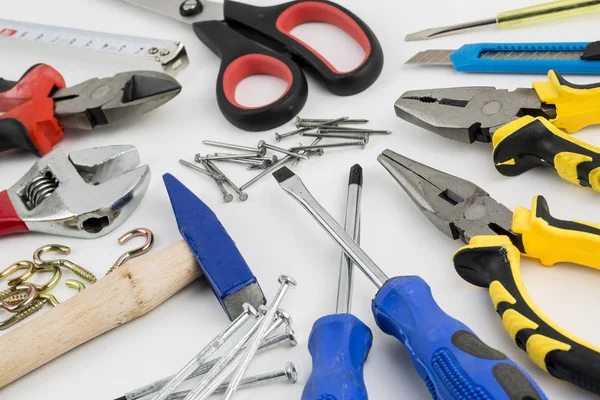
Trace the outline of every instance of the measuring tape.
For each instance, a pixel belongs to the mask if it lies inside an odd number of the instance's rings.
[[[188,65],[189,61],[185,47],[181,42],[122,35],[101,32],[81,30],[61,27],[0,19],[0,39],[4,38],[16,40],[24,40],[39,43],[59,45],[74,48],[91,50],[115,54],[138,57],[152,60],[160,63],[163,70],[170,75],[174,76]]]

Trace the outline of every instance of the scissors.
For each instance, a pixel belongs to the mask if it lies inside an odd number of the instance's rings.
[[[274,128],[287,122],[299,113],[306,101],[308,93],[307,81],[298,63],[316,76],[330,92],[339,96],[355,95],[367,89],[377,80],[383,67],[384,57],[380,43],[368,25],[350,11],[335,3],[325,0],[301,0],[268,7],[259,7],[228,0],[221,2],[206,0],[124,0],[127,2],[191,25],[199,39],[222,59],[216,90],[219,108],[228,121],[238,128],[249,131],[262,131]],[[362,48],[365,55],[359,66],[350,71],[344,72],[337,69],[320,53],[291,32],[295,27],[308,22],[319,22],[333,25],[348,33]],[[242,106],[235,98],[235,89],[244,78],[258,74],[264,74],[280,78],[288,84],[285,92],[275,101],[259,107]]]

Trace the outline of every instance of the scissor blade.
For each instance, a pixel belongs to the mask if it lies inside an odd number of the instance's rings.
[[[217,20],[221,21],[224,20],[224,4],[219,2],[202,0],[122,0],[126,2],[176,20],[190,24],[206,21]],[[181,8],[194,9],[199,3],[201,11],[196,14],[188,16],[182,15]]]

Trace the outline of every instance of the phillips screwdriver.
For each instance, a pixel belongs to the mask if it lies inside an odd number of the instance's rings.
[[[363,368],[372,344],[372,333],[369,327],[350,313],[353,276],[353,261],[342,252],[339,278],[336,314],[323,317],[316,321],[310,334],[308,347],[312,358],[312,372],[307,382],[302,395],[302,400],[315,400],[327,398],[359,400],[364,400],[368,398],[363,376]],[[360,236],[360,209],[363,174],[361,166],[357,164],[352,167],[350,172],[345,219],[345,230],[358,243]]]
[[[447,315],[434,300],[430,288],[424,280],[417,276],[402,276],[390,279],[385,274],[352,239],[310,193],[300,178],[285,166],[273,174],[283,190],[300,203],[376,286],[379,290],[372,303],[372,308],[376,322],[382,331],[399,339],[408,350],[415,368],[427,386],[433,399],[439,400],[462,399],[483,399],[506,400],[517,399],[538,400],[547,399],[539,387],[527,373],[505,355],[485,344],[463,323]]]
[[[559,0],[543,4],[500,13],[494,18],[487,19],[449,26],[428,29],[407,35],[405,41],[411,41],[428,40],[490,25],[496,25],[502,28],[515,26],[527,23],[532,23],[556,18],[573,16],[591,12],[600,11],[600,0]]]

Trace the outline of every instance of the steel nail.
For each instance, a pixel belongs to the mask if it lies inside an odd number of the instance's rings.
[[[197,396],[188,400],[203,400],[209,397],[216,389],[228,377],[238,368],[244,357],[248,349],[244,347],[244,351],[240,350],[231,362],[223,368],[211,382],[205,387],[203,391],[196,395]],[[268,336],[277,330],[284,322],[283,318],[287,317],[287,313],[283,312],[279,312],[283,310],[278,310],[275,320],[270,325],[265,336]]]
[[[293,148],[291,149],[295,151],[306,150],[313,150],[329,148],[343,147],[347,147],[358,146],[364,149],[367,143],[365,140],[359,140],[359,141],[332,143],[322,144],[307,146]]]
[[[269,327],[271,322],[277,313],[278,318],[285,321],[284,318],[289,319],[289,316],[282,314],[280,310],[278,313],[278,308],[289,289],[295,287],[297,284],[293,278],[285,275],[281,275],[278,280],[281,285],[272,302],[268,309],[265,317],[248,348],[241,363],[232,379],[230,384],[222,400],[227,400],[231,399],[251,362],[255,355],[260,344],[268,334]]]
[[[221,357],[221,358],[188,395],[185,399],[190,400],[199,400],[204,396],[204,392],[210,389],[215,380],[231,363],[238,355],[240,351],[253,336],[260,327],[265,317],[264,310],[262,306],[258,316],[251,326],[246,332],[225,355]]]
[[[223,148],[232,149],[250,152],[257,152],[260,156],[264,156],[266,153],[266,149],[260,149],[248,146],[239,145],[207,140],[203,140],[203,144],[211,146],[219,147]]]
[[[285,333],[270,337],[264,340],[258,350],[260,352],[266,351],[288,343],[292,346],[297,346],[297,337],[291,326],[287,326]],[[166,383],[170,381],[173,376],[169,376],[129,392],[124,395],[125,400],[136,400],[141,399],[160,390]],[[186,381],[203,375],[209,372],[220,359],[222,357],[217,357],[204,363],[186,379]],[[246,348],[245,346],[241,351],[243,352]]]
[[[240,188],[233,183],[225,174],[220,171],[212,161],[206,160],[207,161],[203,161],[206,165],[216,173],[223,177],[224,180],[231,188],[237,194],[240,201],[246,201],[248,198],[248,194],[243,192]]]
[[[303,127],[298,129],[284,133],[280,134],[276,132],[275,134],[275,138],[278,142],[285,138],[293,136],[303,132],[305,132],[316,129],[316,127]]]
[[[275,146],[267,143],[263,140],[261,140],[258,144],[259,149],[260,148],[265,148],[278,152],[297,158],[308,159],[308,157],[301,154],[296,153],[292,151]]]
[[[286,381],[293,384],[297,382],[298,376],[296,368],[294,364],[290,362],[287,362],[284,370],[272,372],[245,378],[241,381],[238,388],[245,388],[261,384],[271,383],[281,381]],[[175,393],[168,398],[168,400],[183,400],[189,393],[189,391],[183,391]],[[231,382],[225,382],[218,387],[213,393],[224,393]]]
[[[185,160],[181,159],[179,161],[182,165],[186,166],[212,178],[214,178],[213,174],[209,171],[199,166]]]
[[[353,132],[369,134],[376,134],[387,135],[392,133],[391,131],[387,130],[359,129],[361,128],[338,127],[323,126],[318,128],[322,133],[326,132],[333,133],[348,133]]]
[[[246,302],[243,306],[244,312],[237,317],[229,326],[218,335],[207,345],[189,362],[165,384],[162,388],[151,400],[165,400],[172,393],[176,390],[179,385],[183,382],[196,370],[234,334],[240,330],[251,317],[257,315],[257,311]]]
[[[344,123],[350,118],[346,116],[345,117],[341,117],[333,119],[325,120],[317,122],[309,122],[300,118],[296,118],[296,126],[299,128],[317,128],[321,126],[330,125],[334,125],[338,123]]]
[[[331,138],[334,139],[350,139],[363,140],[368,143],[370,134],[366,133],[359,132],[339,133],[320,132],[318,129],[316,133],[307,133],[302,136],[311,137]]]
[[[330,123],[331,119],[308,119],[297,117],[296,120],[296,125],[311,124],[323,124]],[[344,124],[365,124],[370,122],[369,120],[365,119],[347,119],[338,122],[342,122]]]
[[[203,164],[211,173],[213,179],[219,188],[223,195],[223,199],[225,203],[229,203],[233,201],[233,196],[232,194],[228,192],[223,183],[224,179],[225,179],[222,175],[218,174],[217,174],[207,165],[208,161],[204,161]]]
[[[206,155],[196,154],[195,159],[196,162],[209,161],[227,160],[236,159],[253,159],[258,157],[257,153],[256,153],[225,154],[221,155],[211,154]]]

